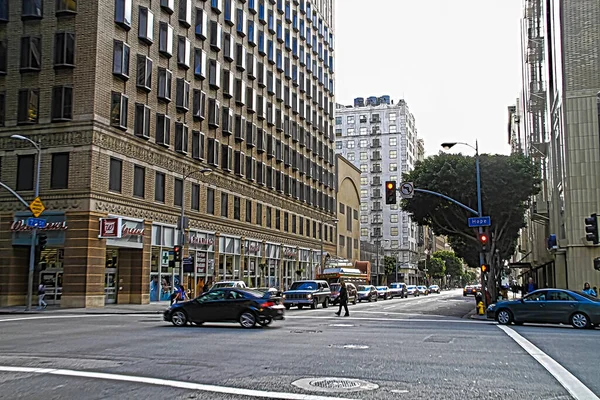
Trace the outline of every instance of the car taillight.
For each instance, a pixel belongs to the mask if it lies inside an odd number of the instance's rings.
[[[270,301],[266,301],[268,302],[263,303],[262,307],[264,308],[268,308],[276,305],[275,304],[275,303]]]

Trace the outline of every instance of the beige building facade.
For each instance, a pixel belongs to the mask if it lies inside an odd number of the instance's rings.
[[[353,263],[360,260],[360,183],[361,171],[350,162],[342,156],[338,154],[336,157],[336,174],[338,181],[338,194],[337,201],[338,205],[337,216],[338,221],[337,226],[338,231],[337,252],[338,257],[347,259]]]
[[[28,0],[0,2],[0,180],[29,201],[33,200],[37,154],[30,143],[10,137],[18,133],[41,145],[40,196],[45,205],[48,244],[35,271],[34,285],[46,283],[49,303],[69,307],[95,307],[110,303],[144,303],[168,299],[182,272],[173,261],[173,245],[183,244],[183,285],[194,294],[213,281],[241,278],[253,286],[266,285],[284,287],[297,278],[314,276],[321,260],[321,244],[334,252],[337,234],[331,220],[337,216],[334,146],[334,62],[333,1],[216,0],[212,1],[166,0],[46,1],[41,9]],[[25,222],[31,215],[9,192],[1,191],[0,204],[0,306],[25,303],[30,231]],[[179,224],[182,205],[187,218]],[[197,172],[209,169],[210,176]]]

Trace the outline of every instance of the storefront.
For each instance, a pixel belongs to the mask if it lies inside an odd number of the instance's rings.
[[[219,266],[218,275],[214,281],[239,279],[241,256],[241,238],[239,238],[222,235],[219,238]]]
[[[35,273],[35,279],[36,285],[43,282],[46,287],[46,292],[45,301],[51,305],[55,305],[60,304],[63,289],[64,257],[64,244],[66,233],[68,227],[65,213],[56,211],[45,211],[43,217],[46,221],[46,226],[38,230],[38,234],[42,233],[46,235],[47,241],[46,248],[40,253],[40,260]],[[24,246],[29,248],[31,245],[31,228],[27,226],[27,218],[31,217],[31,213],[15,213],[14,221],[11,225],[12,241],[12,246]]]
[[[214,281],[215,265],[215,234],[213,233],[198,231],[190,231],[189,238],[189,249],[188,251],[195,269],[191,271],[194,274],[193,281],[187,283],[186,287],[190,289],[194,296],[198,295],[204,290],[204,286],[210,287]],[[184,266],[186,275],[191,272]]]
[[[151,253],[150,284],[150,301],[168,301],[173,289],[173,282],[179,284],[179,270],[175,268],[173,257],[173,248],[175,244],[175,240],[179,232],[175,226],[158,224],[154,223],[152,226],[152,235],[151,242],[152,246]]]
[[[117,303],[119,294],[119,290],[123,289],[123,285],[125,278],[130,279],[133,270],[141,269],[143,261],[143,239],[146,234],[143,220],[111,215],[109,217],[100,219],[99,238],[106,238],[106,254],[104,276],[104,284],[105,304],[110,304]],[[119,277],[120,272],[122,276]]]
[[[244,251],[244,279],[249,286],[253,287],[257,287],[261,286],[261,270],[259,266],[262,262],[263,250],[263,246],[262,242],[258,240],[249,239],[245,240]]]
[[[312,252],[311,259],[312,257],[311,273],[312,279],[315,279],[317,275],[322,271],[320,271],[321,263],[321,251],[319,250],[312,250]],[[325,257],[326,253],[324,251],[323,253],[323,257]]]
[[[262,273],[264,277],[264,285],[270,287],[280,287],[279,276],[280,269],[281,251],[281,245],[273,243],[266,243],[265,248],[265,264],[263,264],[263,269]]]
[[[303,249],[299,249],[298,264],[298,270],[303,272],[299,278],[302,279],[312,278],[311,271],[311,253],[312,253],[310,249]]]
[[[292,247],[284,246],[283,249],[283,289],[286,290],[290,287],[293,281],[298,279],[302,274],[297,268],[298,262],[297,263],[298,252],[296,248]]]

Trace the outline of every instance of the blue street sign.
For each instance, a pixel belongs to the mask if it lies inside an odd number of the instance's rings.
[[[38,218],[28,218],[27,221],[27,225],[28,227],[37,228],[44,228],[46,225],[46,219]]]
[[[484,227],[491,226],[491,217],[489,216],[484,216],[482,217],[476,217],[468,218],[468,226],[471,227]]]

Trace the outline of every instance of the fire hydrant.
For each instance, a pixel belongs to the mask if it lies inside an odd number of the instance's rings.
[[[478,316],[479,315],[484,315],[485,313],[485,307],[483,301],[480,301],[477,305]]]

